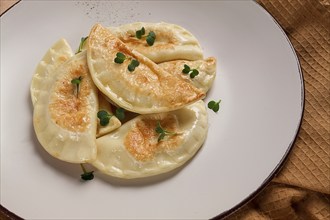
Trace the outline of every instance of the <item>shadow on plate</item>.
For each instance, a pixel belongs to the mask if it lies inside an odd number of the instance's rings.
[[[186,163],[179,167],[175,169],[168,172],[148,177],[139,178],[131,179],[124,179],[107,175],[99,171],[95,171],[95,177],[103,181],[108,183],[112,186],[117,187],[121,187],[125,186],[130,187],[143,187],[156,184],[162,182],[169,180],[175,176],[189,164],[191,160],[190,160],[186,162]]]

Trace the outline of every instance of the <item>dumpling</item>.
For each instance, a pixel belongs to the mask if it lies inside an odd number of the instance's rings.
[[[101,93],[100,91],[98,94],[99,110],[104,110],[108,112],[109,114],[113,115],[110,119],[108,125],[104,126],[101,126],[99,122],[97,125],[97,132],[96,136],[97,138],[109,133],[118,128],[121,126],[121,123],[119,119],[115,116],[113,111],[111,105]]]
[[[198,41],[189,31],[178,25],[163,22],[157,23],[137,22],[123,25],[118,27],[109,27],[112,33],[122,41],[129,47],[139,52],[153,61],[157,63],[172,60],[182,59],[187,60],[198,60],[203,59],[203,53]],[[148,45],[144,37],[148,35],[151,30],[156,34],[156,38],[153,45],[151,46]],[[143,26],[145,30],[145,34],[140,40],[136,36],[136,31],[140,30]]]
[[[42,59],[39,63],[36,68],[31,82],[30,89],[31,97],[33,105],[34,105],[37,100],[39,96],[39,93],[45,79],[49,77],[53,77],[56,68],[60,65],[66,61],[72,56],[73,56],[73,53],[71,48],[65,39],[60,39],[48,50]]]
[[[166,71],[179,77],[190,83],[204,92],[207,93],[208,91],[211,87],[214,81],[216,74],[216,59],[213,57],[209,57],[203,60],[190,61],[184,60],[178,60],[165,62],[158,64],[158,65]],[[189,66],[192,69],[196,69],[200,72],[199,73],[196,77],[192,78],[191,78],[189,74],[186,74],[182,73],[185,64]]]
[[[117,105],[129,111],[143,114],[165,112],[181,108],[187,105],[202,99],[205,95],[203,91],[165,71],[156,64],[136,51],[132,50],[116,37],[108,30],[98,24],[93,27],[88,39],[87,48],[87,55],[88,65],[94,82],[101,92],[104,94]],[[124,53],[127,58],[120,64],[114,61],[118,52]],[[132,72],[127,69],[132,59],[139,61],[139,65]]]
[[[52,77],[45,78],[39,92],[39,97],[34,106],[33,121],[35,132],[40,143],[46,151],[55,157],[61,160],[73,163],[82,163],[89,162],[95,159],[96,155],[96,134],[98,102],[97,93],[97,89],[91,79],[86,59],[86,51],[74,56],[57,68]],[[76,82],[80,79],[80,83]]]
[[[96,160],[91,164],[102,172],[111,176],[128,179],[145,177],[164,173],[174,169],[182,165],[195,155],[202,145],[206,137],[208,128],[207,113],[204,102],[200,101],[175,111],[164,113],[141,115],[129,121],[113,132],[97,139],[97,144],[98,150]],[[162,140],[158,141],[160,134],[155,131],[158,124],[165,130],[172,133],[165,136]]]

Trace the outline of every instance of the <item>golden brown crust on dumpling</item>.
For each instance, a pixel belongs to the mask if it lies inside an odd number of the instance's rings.
[[[132,50],[120,40],[113,35],[109,30],[98,24],[93,27],[89,37],[87,50],[88,62],[92,77],[97,87],[110,99],[118,105],[130,111],[140,113],[151,113],[164,112],[177,109],[185,106],[202,98],[206,95],[203,91],[165,71],[156,64],[141,54],[134,50]],[[135,59],[139,61],[139,66],[131,73],[127,68],[131,59]],[[124,53],[127,58],[122,64],[115,63],[114,60],[118,52]]]
[[[187,60],[198,60],[203,59],[203,55],[202,50],[197,39],[187,30],[179,25],[162,22],[157,23],[139,22],[127,24],[117,27],[109,27],[113,34],[126,44],[126,45],[142,54],[157,63],[172,60],[182,59]],[[152,31],[156,34],[156,39],[151,47],[146,43],[146,36]],[[143,26],[145,29],[145,35],[142,36],[142,39],[138,39],[136,36],[136,31],[140,30]]]

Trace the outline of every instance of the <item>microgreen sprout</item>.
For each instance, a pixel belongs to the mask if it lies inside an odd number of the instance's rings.
[[[104,110],[100,110],[97,114],[97,118],[98,117],[100,121],[100,125],[103,126],[104,126],[108,125],[110,120],[113,115],[109,114],[108,112]]]
[[[221,101],[220,99],[218,102],[211,100],[213,101],[208,102],[208,108],[213,110],[214,112],[218,112],[220,106],[219,105]]]
[[[148,45],[151,46],[154,44],[156,37],[156,35],[154,31],[150,31],[146,37],[147,38],[145,38]],[[136,31],[136,36],[138,39],[142,39],[143,35],[145,35],[145,29],[143,26],[141,29]]]
[[[158,133],[159,134],[158,141],[159,142],[164,139],[165,136],[168,135],[174,135],[178,134],[174,132],[170,132],[162,128],[162,127],[159,121],[157,121],[157,124],[155,129],[156,133]]]
[[[131,60],[131,61],[127,68],[130,72],[133,72],[134,71],[136,67],[138,67],[140,63],[139,62],[138,60],[134,59],[131,57],[126,57],[126,55],[120,52],[119,51],[116,55],[116,58],[114,60],[115,63],[121,64],[127,59]]]
[[[200,72],[196,69],[191,69],[190,66],[189,66],[186,64],[184,64],[184,69],[183,67],[182,73],[187,74],[191,75],[190,76],[190,78],[192,78],[196,77],[199,73]]]
[[[154,44],[156,37],[155,33],[152,31],[150,31],[146,39],[147,44],[150,46],[152,46]]]
[[[88,38],[88,36],[86,37],[82,37],[80,42],[79,47],[76,53],[77,54],[81,52],[83,47],[85,43]]]
[[[82,165],[84,164],[80,164],[81,167],[83,171],[83,174],[81,174],[81,179],[86,181],[91,180],[94,178],[94,171],[87,172],[84,166]]]
[[[128,69],[131,73],[132,72],[134,71],[136,67],[138,67],[140,63],[138,63],[140,62],[134,59],[132,59],[130,64],[128,65]]]
[[[114,62],[120,64],[124,62],[126,58],[125,54],[124,54],[120,52],[119,51],[116,55],[116,59],[115,57]]]
[[[141,36],[145,34],[145,29],[143,26],[140,30],[136,31],[136,36],[139,40],[140,39],[143,37]]]
[[[72,79],[71,82],[76,88],[75,92],[76,90],[76,96],[78,99],[78,96],[80,84],[82,80],[82,76],[79,76],[79,77]]]
[[[115,112],[115,115],[120,121],[124,119],[125,117],[125,110],[122,108],[117,108]]]

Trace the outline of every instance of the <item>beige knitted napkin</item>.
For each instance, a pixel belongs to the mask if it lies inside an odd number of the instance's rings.
[[[329,118],[330,108],[329,104],[330,100],[330,64],[329,44],[330,32],[330,0],[257,0],[261,5],[275,18],[285,31],[293,45],[300,61],[304,77],[305,91],[305,109],[301,128],[294,146],[282,170],[262,192],[250,202],[239,210],[225,219],[319,219],[330,219],[330,132],[330,125]]]

